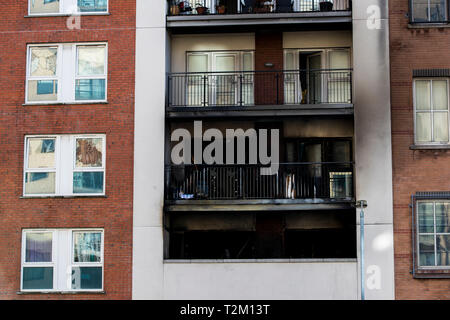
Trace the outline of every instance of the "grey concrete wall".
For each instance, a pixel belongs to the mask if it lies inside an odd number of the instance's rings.
[[[367,299],[394,299],[394,289],[393,238],[392,236],[393,222],[391,131],[390,104],[389,48],[388,0],[358,0],[353,2],[353,47],[355,131],[355,157],[356,195],[357,199],[368,201],[368,206],[365,211],[366,215],[365,269],[366,277],[365,287]]]

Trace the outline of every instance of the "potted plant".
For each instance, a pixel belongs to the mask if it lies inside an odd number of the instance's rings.
[[[204,4],[197,3],[196,6],[196,10],[199,15],[203,15],[207,13],[208,12],[208,8],[203,5]]]
[[[320,8],[320,11],[332,11],[333,9],[333,2],[332,2],[328,0],[320,0],[319,4]]]
[[[225,0],[219,0],[219,4],[216,7],[216,12],[219,14],[225,14],[226,12],[226,7]]]

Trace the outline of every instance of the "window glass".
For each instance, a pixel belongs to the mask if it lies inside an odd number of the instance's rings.
[[[76,290],[85,289],[102,289],[102,267],[72,267],[72,289]]]
[[[77,0],[78,4],[78,10],[81,12],[106,12],[107,10],[107,0]]]
[[[208,57],[205,53],[205,55],[188,55],[188,72],[207,72],[208,70]]]
[[[422,233],[433,233],[434,231],[434,221],[433,204],[431,203],[419,203],[418,207],[419,225],[419,232]]]
[[[73,193],[76,194],[103,193],[103,184],[104,172],[73,172]]]
[[[52,262],[52,232],[47,232],[45,233],[26,233],[26,243],[25,262]]]
[[[431,140],[431,118],[430,113],[417,113],[416,120],[416,140],[420,142],[430,142]]]
[[[55,139],[49,138],[42,139],[38,138],[32,138],[28,140],[28,168],[35,168],[33,169],[42,168],[55,168]]]
[[[449,138],[448,136],[449,132],[448,125],[448,113],[446,112],[435,112],[437,113],[433,113],[434,121],[433,120],[434,136],[434,141],[437,142],[448,142]]]
[[[103,143],[103,139],[99,138],[77,138],[76,141],[76,167],[102,167],[102,157]]]
[[[77,100],[105,100],[106,96],[105,92],[106,84],[105,79],[81,79],[77,80],[76,79],[75,98]]]
[[[434,236],[432,235],[420,235],[419,238],[419,255],[420,259],[419,262],[420,266],[435,266],[434,240]]]
[[[436,238],[437,254],[436,259],[437,257],[437,265],[442,266],[450,266],[450,235],[437,235]]]
[[[101,233],[87,232],[75,232],[74,235],[74,253],[73,262],[101,262]]]
[[[348,51],[341,50],[338,50],[334,51],[330,51],[329,53],[330,65],[330,69],[348,69],[349,67],[349,60]]]
[[[433,109],[436,110],[448,110],[448,94],[447,81],[443,80],[434,80],[432,84],[433,84]]]
[[[59,13],[59,8],[60,4],[59,0],[30,0],[30,13],[33,14],[57,13]]]
[[[436,203],[436,214],[436,232],[441,233],[450,233],[450,203]]]
[[[55,172],[27,172],[25,179],[25,194],[54,194],[56,189],[55,186]]]
[[[416,109],[419,110],[429,110],[430,108],[431,81],[424,81],[420,80],[415,82],[416,88],[415,86],[416,94]]]
[[[46,101],[56,101],[58,98],[57,94],[58,92],[58,81],[54,80],[28,80],[28,93],[27,97],[29,102]]]
[[[34,77],[51,76],[56,76],[57,54],[57,48],[53,47],[33,47],[29,50],[31,51],[31,56],[30,75]]]
[[[78,46],[78,75],[82,76],[99,75],[103,75],[105,72],[105,53],[106,49],[105,46]]]
[[[22,288],[27,290],[38,289],[53,289],[53,267],[23,267],[23,283]]]

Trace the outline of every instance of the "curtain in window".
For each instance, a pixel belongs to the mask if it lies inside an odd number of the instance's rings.
[[[74,262],[101,262],[101,233],[74,233]]]
[[[52,262],[52,233],[26,233],[26,262]]]

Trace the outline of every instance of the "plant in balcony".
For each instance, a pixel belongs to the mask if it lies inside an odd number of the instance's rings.
[[[219,14],[225,14],[226,12],[226,5],[225,0],[219,0],[219,4],[216,7],[216,12]]]
[[[197,3],[196,6],[196,10],[199,15],[203,15],[208,13],[208,8],[203,5],[204,4]]]
[[[332,2],[329,0],[320,0],[319,5],[320,7],[320,11],[325,11],[323,12],[332,11],[333,9],[333,2]]]

